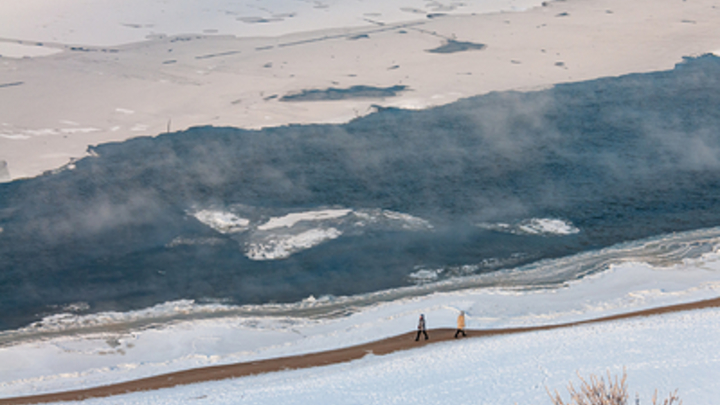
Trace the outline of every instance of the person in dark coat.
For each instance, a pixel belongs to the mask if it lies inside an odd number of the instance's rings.
[[[429,339],[428,335],[426,331],[426,326],[425,319],[423,314],[421,314],[419,320],[417,329],[418,329],[417,335],[415,341],[419,340],[421,334],[424,334],[425,340]]]

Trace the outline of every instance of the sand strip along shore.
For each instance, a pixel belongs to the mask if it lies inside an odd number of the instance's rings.
[[[64,401],[77,401],[92,398],[105,397],[140,391],[154,390],[182,385],[233,378],[285,370],[308,368],[346,362],[362,358],[368,354],[383,355],[398,351],[411,349],[434,343],[454,340],[454,329],[429,329],[430,340],[415,342],[413,338],[415,331],[374,342],[346,348],[316,353],[234,364],[193,369],[165,374],[153,377],[92,388],[56,393],[0,399],[0,405],[14,405],[44,403]],[[541,331],[640,317],[655,316],[669,313],[716,307],[720,307],[720,298],[662,307],[564,324],[485,330],[467,330],[467,335],[474,338]]]

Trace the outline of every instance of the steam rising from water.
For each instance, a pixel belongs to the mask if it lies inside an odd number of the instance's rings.
[[[225,299],[236,306],[297,302],[309,296],[386,296],[376,291],[401,291],[405,288],[443,289],[458,277],[476,277],[505,285],[531,280],[559,282],[588,273],[582,265],[563,267],[560,258],[654,235],[720,226],[720,112],[720,63],[717,57],[707,56],[680,63],[675,70],[561,85],[535,93],[495,93],[424,111],[387,109],[344,125],[289,126],[258,131],[208,127],[92,148],[96,156],[77,161],[75,170],[0,185],[0,329],[16,328],[41,318],[70,303],[88,303],[81,313],[133,310],[178,300]],[[298,213],[350,209],[344,216],[293,222],[291,226],[261,229],[271,221]],[[434,271],[438,282],[414,288],[412,275],[421,270]],[[250,260],[248,252],[271,252],[274,260]],[[508,268],[522,268],[521,276],[494,278]],[[417,228],[408,217],[432,226]],[[384,219],[375,223],[361,215]],[[557,258],[549,269],[542,263]]]

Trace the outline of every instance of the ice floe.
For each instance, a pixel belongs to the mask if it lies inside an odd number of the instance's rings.
[[[317,228],[304,231],[298,234],[271,234],[264,238],[260,238],[247,244],[246,256],[253,260],[274,260],[286,258],[294,253],[314,247],[326,241],[338,238],[343,233],[335,228]]]
[[[415,282],[422,283],[431,282],[437,280],[440,275],[443,271],[442,269],[431,270],[427,269],[419,269],[408,276],[411,280]]]
[[[373,224],[378,225],[382,225],[398,227],[405,230],[428,230],[433,229],[433,225],[427,220],[407,214],[388,210],[376,209],[366,209],[353,212],[356,219],[355,226],[364,226]]]
[[[192,211],[190,214],[204,224],[219,232],[230,236],[241,245],[249,259],[262,261],[284,259],[298,252],[309,249],[344,235],[358,235],[369,229],[384,231],[427,231],[433,229],[433,225],[427,220],[404,213],[381,209],[369,209],[329,208],[295,212],[285,212],[281,215],[267,215],[266,210],[252,207],[236,206],[225,208],[211,208]],[[177,246],[198,239],[184,236],[176,239],[166,247]]]
[[[217,231],[221,233],[226,234],[241,232],[247,230],[250,223],[249,219],[242,218],[230,212],[215,210],[206,210],[195,211],[192,215],[199,221]]]
[[[580,229],[574,226],[570,221],[552,218],[531,218],[514,224],[502,223],[485,223],[477,224],[478,227],[490,230],[521,235],[565,236],[579,233]]]
[[[577,228],[570,222],[558,219],[533,218],[518,225],[518,229],[529,234],[543,234],[566,235],[579,233],[579,229]]]
[[[265,223],[256,228],[260,230],[267,230],[285,227],[289,228],[302,221],[315,221],[339,218],[346,216],[353,211],[350,209],[331,209],[329,210],[324,210],[293,213],[288,214],[281,217],[275,217],[271,218]]]

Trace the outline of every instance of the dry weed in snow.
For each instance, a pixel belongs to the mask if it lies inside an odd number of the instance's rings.
[[[570,402],[564,402],[557,390],[552,394],[548,389],[548,392],[554,405],[628,405],[627,375],[625,370],[620,378],[616,375],[614,380],[608,371],[607,376],[607,381],[603,378],[591,374],[588,380],[584,379],[579,375],[578,376],[581,381],[580,389],[576,389],[570,382],[567,389],[570,395]],[[662,403],[657,403],[657,389],[652,400],[652,405],[682,405],[682,402],[677,395],[677,390],[669,395]],[[639,399],[636,399],[636,405],[639,405]]]

